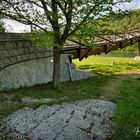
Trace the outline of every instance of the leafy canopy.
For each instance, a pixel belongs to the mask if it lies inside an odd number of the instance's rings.
[[[119,3],[131,2],[131,0],[1,0],[0,10],[3,14],[9,18],[13,19],[27,25],[33,25],[36,31],[40,30],[47,33],[52,33],[53,37],[54,44],[60,44],[62,47],[67,38],[74,34],[78,34],[81,35],[80,38],[83,37],[87,39],[87,41],[90,40],[91,35],[96,32],[95,31],[93,27],[91,31],[90,26],[94,27],[99,28],[103,27],[104,25],[96,21],[101,18],[105,15],[107,16],[109,14],[113,11],[113,6],[114,6]],[[90,25],[86,23],[90,22]],[[78,37],[80,36],[75,36]]]

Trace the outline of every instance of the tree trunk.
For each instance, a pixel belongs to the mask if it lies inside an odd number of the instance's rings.
[[[60,79],[61,67],[60,63],[61,57],[61,51],[60,53],[61,49],[62,48],[54,47],[53,50],[53,56],[54,54],[53,61],[53,87],[56,88],[58,87],[60,83]]]

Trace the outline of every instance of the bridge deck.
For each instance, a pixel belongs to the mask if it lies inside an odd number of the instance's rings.
[[[108,35],[104,34],[96,35],[96,36],[92,43],[100,47],[90,48],[83,43],[78,42],[74,40],[70,40],[76,44],[66,46],[62,48],[62,53],[67,53],[72,54],[74,58],[79,58],[79,60],[83,60],[81,59],[88,57],[90,55],[95,55],[103,53],[107,53],[113,50],[115,50],[119,48],[122,48],[120,49],[127,47],[127,46],[135,44],[137,41],[138,43],[139,51],[140,53],[140,29],[138,30],[136,30],[128,32],[117,34],[110,34]]]

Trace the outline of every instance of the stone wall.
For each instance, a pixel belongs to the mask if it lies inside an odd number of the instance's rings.
[[[30,86],[38,84],[44,84],[52,81],[53,63],[53,54],[52,49],[48,49],[47,47],[39,48],[36,47],[34,42],[26,39],[24,34],[6,33],[1,33],[0,36],[0,90],[4,90],[13,88],[17,88],[26,86]],[[62,55],[61,60],[61,81],[67,81],[71,79],[70,74],[69,68],[66,62],[67,58],[68,60],[68,55],[64,54],[66,55]],[[74,79],[75,80],[84,79],[88,77],[87,74],[80,73],[75,70],[75,67],[72,67],[72,71]]]
[[[15,64],[17,64],[21,62],[31,61],[33,60],[45,58],[49,57],[53,55],[52,50],[47,48],[48,47],[40,48],[35,47],[35,43],[31,42],[32,41],[26,40],[24,39],[22,33],[21,35],[19,34],[1,33],[0,36],[0,71],[5,68]]]

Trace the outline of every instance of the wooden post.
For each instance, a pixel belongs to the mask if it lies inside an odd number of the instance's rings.
[[[138,56],[140,56],[140,38],[138,41]]]
[[[79,43],[78,55],[79,61],[81,61],[81,47],[82,47],[81,43],[81,39],[79,39],[79,41],[80,45]]]

